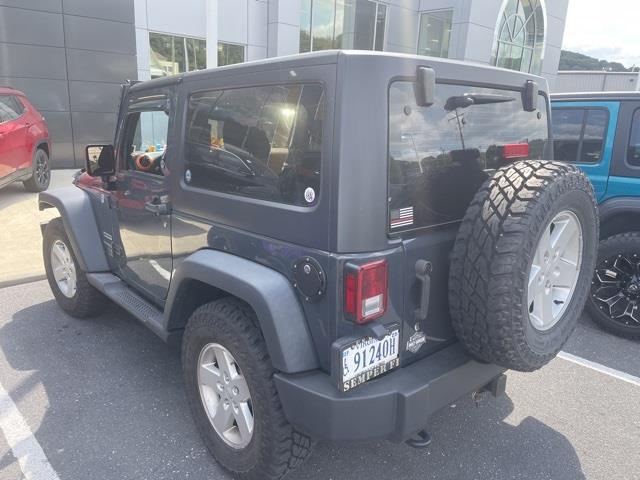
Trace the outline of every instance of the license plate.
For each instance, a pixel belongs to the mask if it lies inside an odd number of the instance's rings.
[[[399,329],[395,328],[380,340],[370,337],[360,339],[342,348],[341,355],[341,376],[340,389],[345,392],[369,380],[385,373],[399,366]]]

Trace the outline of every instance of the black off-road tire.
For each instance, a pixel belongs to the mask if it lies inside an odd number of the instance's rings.
[[[604,261],[610,262],[619,255],[623,255],[640,262],[640,232],[628,232],[608,237],[600,242],[596,269],[601,269],[608,268]],[[636,340],[640,340],[640,323],[636,323],[631,319],[624,319],[617,321],[611,318],[601,307],[605,308],[603,304],[594,298],[598,280],[595,276],[593,280],[592,294],[587,302],[587,310],[593,320],[600,326],[607,331],[621,337]],[[640,309],[640,298],[638,304]]]
[[[33,173],[31,177],[23,182],[23,186],[27,191],[35,193],[45,191],[49,187],[51,175],[49,157],[44,148],[40,148],[35,151],[33,162]],[[39,169],[43,169],[43,172],[40,172]]]
[[[182,341],[182,360],[184,381],[188,400],[194,421],[207,448],[220,464],[239,478],[246,480],[265,480],[280,479],[301,464],[310,454],[312,443],[310,438],[296,431],[286,420],[273,379],[274,370],[254,313],[249,306],[231,296],[204,305],[196,310],[189,319]],[[206,344],[217,343],[223,346],[233,355],[247,382],[251,397],[254,419],[254,430],[251,440],[247,446],[241,449],[236,449],[226,444],[214,430],[203,406],[199,391],[197,376],[199,354]]]
[[[450,270],[449,298],[453,326],[460,341],[476,359],[520,371],[533,371],[545,365],[559,352],[575,327],[586,302],[595,265],[599,226],[595,199],[592,187],[586,176],[573,166],[560,163],[540,161],[521,161],[500,169],[482,187],[474,198],[461,224],[452,254]],[[542,233],[560,211],[571,211],[578,219],[582,228],[583,246],[581,267],[573,295],[563,314],[554,326],[544,331],[536,329],[529,318],[527,295],[529,272]]]
[[[43,247],[43,256],[47,280],[59,306],[70,315],[77,318],[85,318],[97,315],[103,311],[108,302],[107,298],[99,291],[89,283],[78,262],[64,227],[62,219],[58,217],[50,221],[44,230]],[[56,240],[62,241],[70,252],[76,271],[76,291],[73,297],[69,298],[62,293],[53,275],[53,270],[51,264],[51,248]]]

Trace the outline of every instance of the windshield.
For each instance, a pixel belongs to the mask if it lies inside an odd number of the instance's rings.
[[[406,81],[392,83],[389,95],[389,188],[390,199],[389,226],[391,233],[460,220],[477,190],[488,177],[491,171],[517,159],[543,159],[548,136],[546,99],[540,95],[538,111],[524,112],[520,92],[466,86],[437,84],[435,103],[429,107],[418,106],[415,99],[414,84]],[[517,151],[517,155],[510,155],[510,151]]]

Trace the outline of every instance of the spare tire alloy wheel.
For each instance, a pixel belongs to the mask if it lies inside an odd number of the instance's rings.
[[[590,300],[587,305],[592,318],[604,328],[618,335],[634,339],[640,339],[640,232],[630,232],[612,236],[602,241],[600,245],[598,262],[592,282]]]
[[[563,347],[577,323],[589,294],[592,273],[595,268],[599,228],[595,196],[589,179],[574,166],[546,161],[521,161],[501,168],[483,185],[474,198],[461,223],[453,250],[450,269],[449,300],[453,327],[462,344],[476,359],[520,371],[533,371],[547,364]]]
[[[61,293],[66,297],[71,299],[75,296],[77,289],[76,267],[68,247],[62,240],[56,239],[52,244],[50,253],[52,272],[56,283]]]
[[[247,383],[233,355],[222,345],[215,343],[211,343],[204,346],[199,356],[198,381],[201,399],[210,422],[215,431],[226,444],[234,448],[245,448],[250,442],[253,434],[254,420],[251,397]]]
[[[582,259],[583,241],[582,229],[578,217],[572,211],[564,211],[557,214],[543,231],[534,256],[529,275],[528,294],[529,318],[536,330],[545,331],[553,327],[561,318],[570,302],[576,287]]]

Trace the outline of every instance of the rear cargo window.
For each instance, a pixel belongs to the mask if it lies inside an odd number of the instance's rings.
[[[414,83],[401,81],[391,84],[389,102],[389,229],[391,233],[452,222],[460,220],[478,189],[488,177],[491,171],[516,159],[543,159],[548,139],[547,102],[543,96],[539,96],[538,111],[524,112],[520,92],[465,86],[437,84],[435,103],[429,107],[418,106],[415,99]]]
[[[319,84],[266,86],[199,92],[189,96],[186,141],[186,163],[184,177],[188,185],[205,189],[299,206],[312,206],[318,202],[320,182],[320,170],[323,110],[323,89]]]

